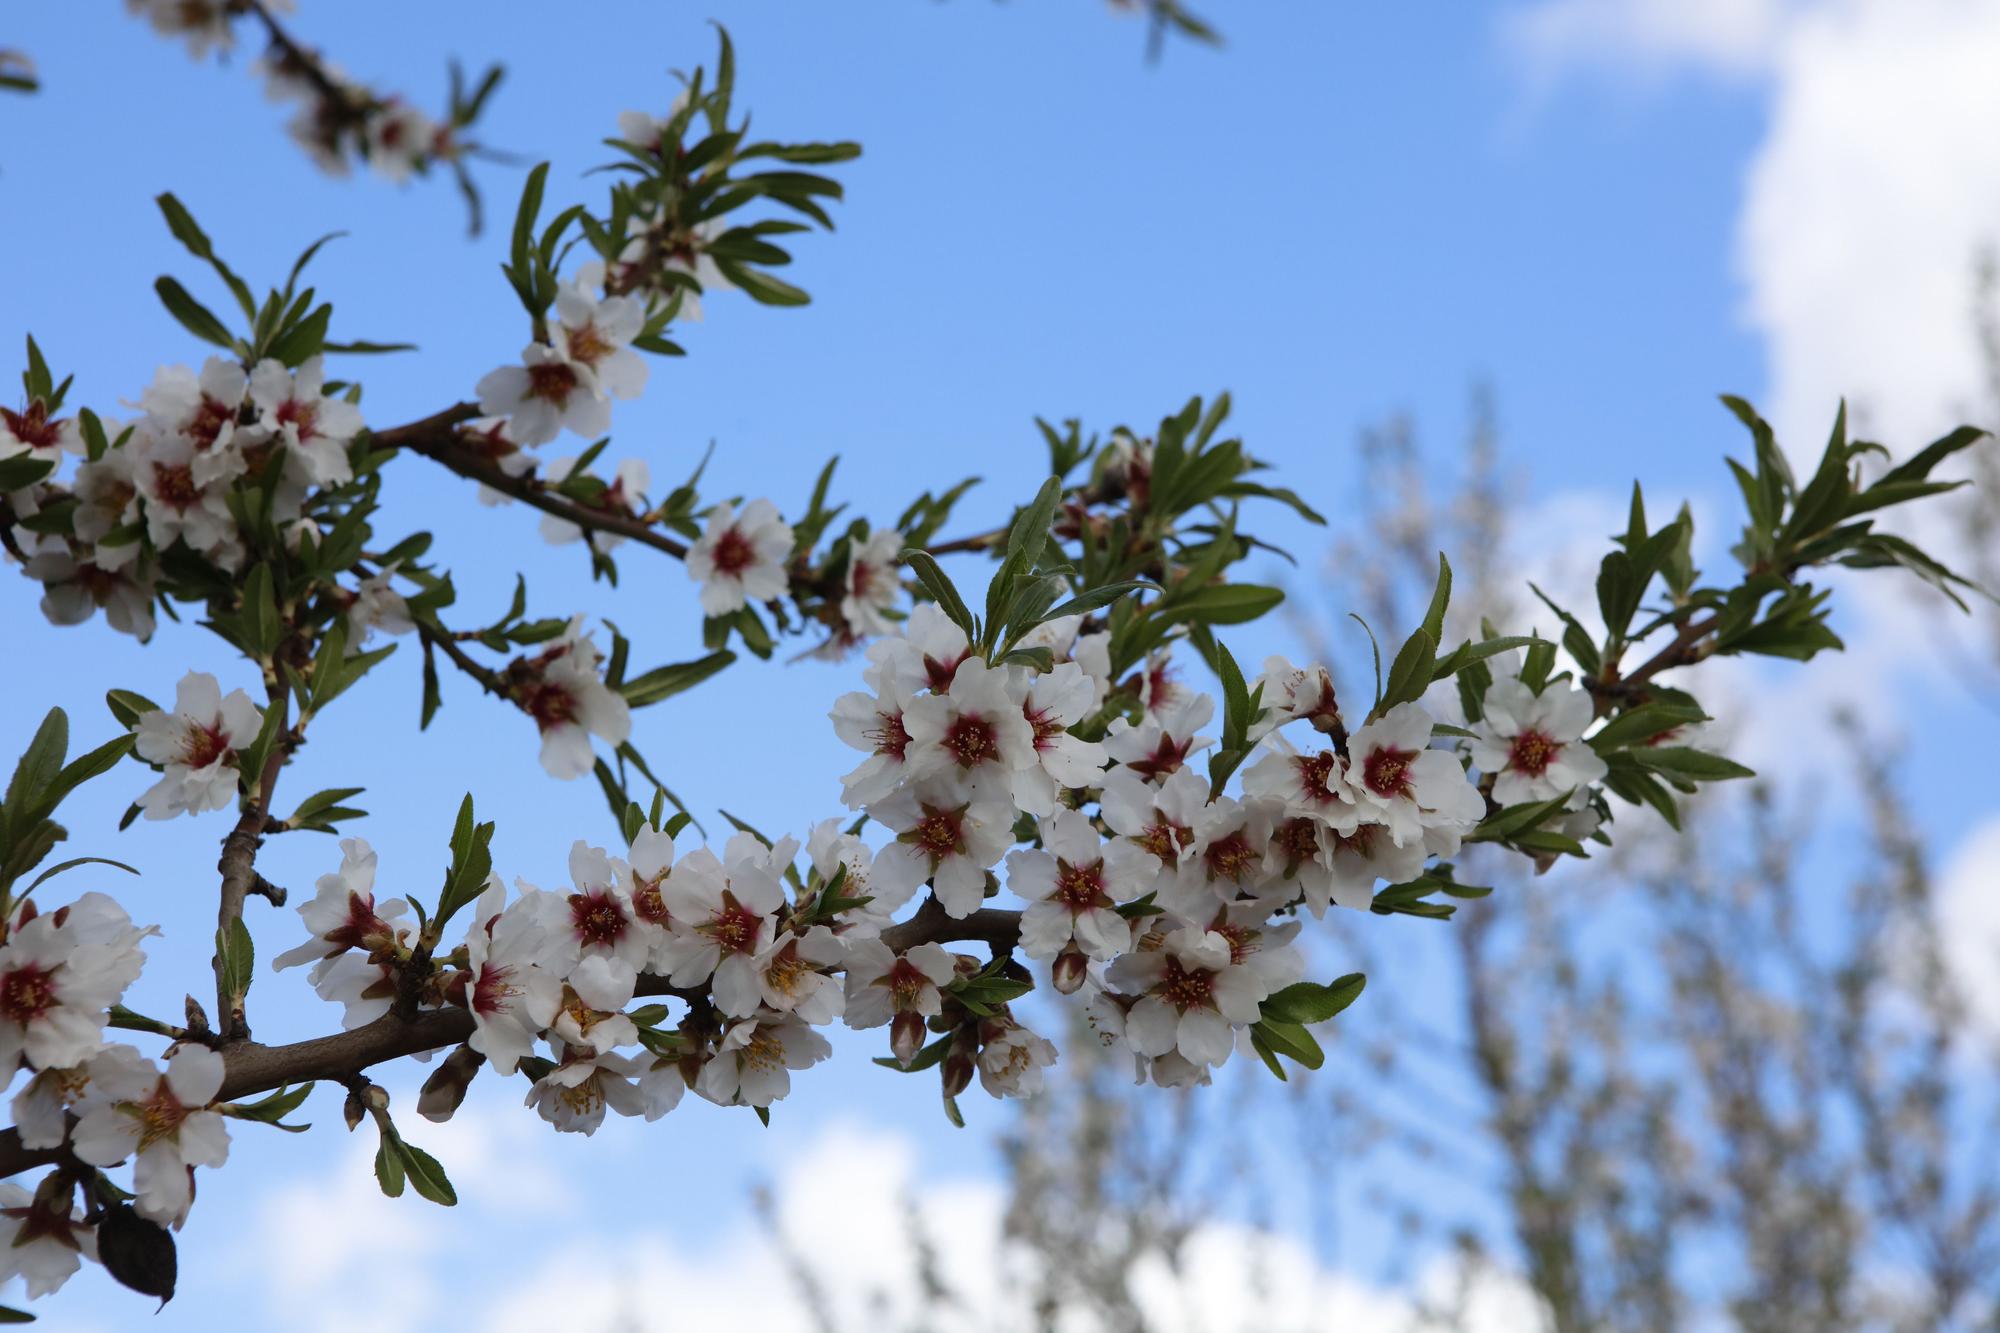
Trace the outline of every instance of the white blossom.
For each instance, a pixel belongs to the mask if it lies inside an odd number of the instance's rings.
[[[1086,958],[1105,960],[1131,949],[1133,925],[1114,908],[1139,896],[1153,877],[1147,854],[1130,841],[1104,841],[1085,815],[1068,809],[1041,820],[1042,848],[1017,850],[1007,854],[1008,888],[1028,902],[1021,919],[1021,946],[1029,958],[1052,958],[1073,944]]]
[[[711,512],[702,537],[693,544],[685,560],[686,575],[702,585],[699,600],[704,614],[711,617],[728,614],[752,602],[767,601],[781,596],[789,586],[785,568],[795,542],[792,528],[784,523],[772,501],[760,498],[748,503],[739,516],[728,502],[718,503]]]
[[[1022,710],[1031,732],[1034,764],[1016,771],[1013,784],[1015,803],[1030,815],[1043,816],[1055,812],[1061,790],[1086,788],[1098,781],[1108,760],[1104,745],[1069,734],[1071,729],[1095,709],[1098,689],[1083,668],[1072,662],[1063,662],[1029,680]]]
[[[791,1071],[809,1068],[831,1054],[830,1043],[795,1014],[777,1014],[766,1011],[742,1019],[728,1027],[716,1052],[703,1067],[694,1090],[719,1105],[767,1106],[789,1094]]]
[[[0,1069],[12,1071],[23,1057],[36,1070],[76,1066],[101,1049],[108,1009],[138,976],[146,961],[138,943],[154,931],[134,926],[123,909],[107,895],[92,892],[54,913],[36,913],[32,903],[21,903],[0,949]]]
[[[319,877],[314,896],[298,905],[297,910],[311,936],[307,941],[278,955],[272,963],[274,971],[319,961],[352,948],[367,954],[392,949],[410,930],[397,922],[409,910],[405,901],[394,897],[377,905],[373,891],[378,857],[368,842],[357,837],[341,840],[342,864],[337,871]]]
[[[71,1138],[77,1157],[96,1166],[110,1166],[134,1156],[135,1210],[162,1226],[178,1226],[184,1221],[193,1197],[191,1167],[220,1167],[227,1159],[230,1139],[222,1116],[208,1108],[220,1091],[225,1071],[222,1055],[203,1046],[183,1044],[171,1057],[163,1074],[148,1064],[109,1071],[101,1076],[106,1101],[89,1109],[80,1119]]]
[[[900,553],[906,544],[902,533],[890,528],[874,530],[865,540],[850,546],[840,606],[841,617],[852,633],[863,635],[882,635],[892,633],[896,624],[885,614],[897,607],[903,591],[900,575]]]
[[[536,961],[542,950],[542,926],[530,911],[505,911],[505,892],[495,877],[474,904],[465,942],[467,957],[464,1002],[473,1019],[474,1031],[466,1043],[489,1060],[497,1074],[510,1075],[533,1049],[535,1040],[554,1020],[562,1001],[562,983]]]
[[[508,435],[519,444],[532,447],[550,442],[566,428],[583,437],[592,439],[607,432],[610,422],[609,405],[588,367],[570,361],[552,346],[534,341],[523,348],[521,364],[500,367],[488,373],[476,385],[480,410],[487,417],[506,417]]]
[[[580,284],[566,284],[558,288],[555,309],[557,318],[550,328],[552,345],[569,363],[587,368],[600,392],[621,400],[640,397],[648,380],[649,368],[641,355],[629,345],[642,331],[647,320],[643,306],[631,297],[612,296],[599,300],[586,293]]]
[[[603,1121],[607,1108],[628,1116],[646,1114],[647,1100],[633,1081],[641,1072],[637,1060],[610,1052],[584,1052],[565,1047],[561,1063],[532,1085],[525,1102],[560,1132],[594,1133]]]
[[[1175,1051],[1195,1066],[1223,1064],[1235,1046],[1232,1026],[1257,1022],[1265,994],[1252,970],[1232,964],[1230,944],[1223,936],[1191,925],[1169,933],[1152,948],[1123,955],[1110,966],[1107,979],[1119,990],[1138,997],[1124,1020],[1124,1038],[1138,1054],[1156,1058]]]
[[[1053,1044],[1010,1018],[1002,1017],[983,1021],[980,1026],[981,1044],[977,1060],[978,1073],[982,1087],[995,1098],[1021,1097],[1037,1095],[1043,1088],[1043,1069],[1055,1063],[1058,1054]]]
[[[998,861],[1012,841],[1014,809],[1010,800],[989,787],[950,776],[907,785],[869,809],[871,816],[897,836],[875,857],[876,880],[894,892],[910,891],[928,879],[942,908],[952,917],[961,919],[977,909],[984,897],[988,868]]]
[[[177,685],[175,710],[156,709],[137,718],[135,749],[140,758],[164,766],[164,776],[141,796],[140,803],[148,819],[165,819],[180,814],[223,809],[235,798],[238,783],[237,754],[256,739],[263,719],[247,693],[237,688],[224,697],[214,676],[191,671]]]
[[[82,1259],[98,1259],[95,1228],[82,1224],[83,1210],[73,1199],[73,1184],[60,1189],[57,1212],[18,1185],[0,1182],[0,1283],[19,1277],[24,1280],[26,1297],[33,1300],[57,1291],[80,1269]]]
[[[1408,702],[1396,705],[1352,734],[1349,749],[1348,783],[1364,819],[1385,823],[1399,846],[1422,841],[1427,829],[1468,830],[1485,816],[1485,802],[1451,753],[1429,748],[1434,720],[1418,703]]]
[[[560,779],[573,779],[591,771],[596,760],[588,738],[594,733],[615,746],[628,740],[631,727],[630,708],[622,696],[603,683],[596,646],[583,630],[583,616],[576,616],[562,635],[542,656],[539,678],[526,687],[521,707],[534,719],[542,735],[540,758],[545,771]]]
[[[342,399],[325,397],[322,391],[324,376],[322,356],[314,355],[292,371],[273,358],[260,361],[249,377],[249,395],[262,414],[262,422],[273,438],[282,442],[301,465],[312,483],[327,487],[352,481],[352,468],[347,449],[364,424],[358,407]]]
[[[676,867],[665,891],[673,932],[662,959],[676,987],[689,987],[709,981],[716,1004],[726,1015],[743,1016],[755,1012],[763,994],[756,961],[772,942],[776,915],[786,903],[782,884],[765,859],[751,855],[739,839],[731,839],[726,862],[704,848],[688,854]]]
[[[1537,692],[1516,677],[1493,681],[1482,703],[1483,718],[1475,727],[1471,751],[1474,764],[1493,777],[1492,797],[1501,807],[1555,799],[1600,781],[1608,771],[1608,764],[1580,738],[1594,718],[1594,706],[1588,692],[1556,682]]]

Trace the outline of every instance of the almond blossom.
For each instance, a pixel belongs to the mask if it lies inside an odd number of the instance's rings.
[[[901,552],[905,544],[903,535],[890,527],[873,531],[865,540],[850,546],[840,609],[842,619],[852,634],[873,636],[891,633],[896,626],[886,613],[896,608],[904,592],[899,574]]]
[[[560,779],[573,779],[591,771],[596,760],[588,738],[594,733],[615,746],[628,740],[631,728],[630,709],[624,698],[603,683],[597,647],[583,630],[583,617],[579,615],[540,658],[539,674],[521,687],[520,705],[535,721],[542,735],[540,758],[545,771]]]
[[[650,483],[650,469],[643,458],[631,457],[619,461],[614,470],[612,480],[589,504],[589,508],[627,517],[642,507],[641,498]],[[544,540],[553,545],[564,545],[581,539],[586,535],[575,523],[552,514],[543,514],[539,529]],[[617,533],[594,529],[589,534],[590,548],[601,554],[607,554],[625,542],[625,538]],[[551,460],[546,475],[550,484],[558,484],[567,479],[578,460],[575,456]]]
[[[521,364],[499,367],[481,378],[475,389],[483,416],[506,418],[508,437],[524,446],[537,446],[553,440],[566,428],[587,439],[605,434],[610,424],[609,406],[589,368],[574,362],[546,343],[532,342],[522,350]]]
[[[357,837],[341,840],[342,863],[338,871],[319,877],[314,896],[296,907],[312,937],[278,956],[272,962],[274,971],[316,962],[354,948],[366,954],[392,951],[410,928],[396,924],[409,908],[401,898],[386,899],[378,906],[373,893],[378,857],[368,842]]]
[[[225,1071],[222,1055],[203,1046],[183,1044],[172,1055],[163,1074],[150,1065],[108,1071],[100,1077],[106,1101],[86,1111],[72,1133],[72,1147],[79,1158],[96,1166],[110,1166],[134,1156],[135,1208],[143,1216],[163,1226],[177,1227],[184,1221],[193,1198],[192,1167],[221,1167],[228,1157],[230,1138],[222,1116],[208,1108],[220,1091]]]
[[[1608,764],[1580,737],[1596,716],[1589,693],[1561,683],[1551,683],[1538,692],[1516,677],[1493,681],[1482,702],[1483,719],[1475,726],[1471,753],[1474,764],[1493,777],[1492,798],[1502,806],[1555,799],[1600,781],[1608,772]]]
[[[134,926],[124,910],[108,896],[94,892],[55,912],[37,913],[32,902],[20,903],[0,949],[0,1067],[10,1071],[24,1058],[33,1069],[74,1067],[101,1049],[108,1010],[139,975],[145,960],[138,943],[154,931]]]
[[[1427,828],[1469,829],[1485,816],[1485,803],[1452,753],[1430,748],[1434,720],[1418,703],[1408,702],[1396,705],[1352,734],[1349,747],[1348,783],[1364,819],[1385,823],[1398,846],[1421,841]]]
[[[830,714],[837,735],[845,743],[869,756],[842,778],[842,801],[851,809],[861,809],[889,795],[910,776],[909,750],[910,740],[906,720],[912,697],[893,680],[885,682],[879,696],[856,690],[839,696]]]
[[[1108,756],[1147,781],[1160,782],[1183,768],[1190,756],[1213,743],[1212,738],[1196,734],[1213,719],[1214,700],[1205,694],[1188,694],[1135,724],[1123,716],[1112,720],[1103,745]]]
[[[638,1060],[608,1052],[589,1053],[564,1046],[560,1063],[532,1085],[524,1104],[532,1107],[559,1132],[593,1134],[603,1121],[607,1108],[625,1115],[644,1115],[648,1101],[632,1080],[642,1073]]]
[[[562,982],[536,962],[542,950],[542,928],[531,912],[505,910],[505,891],[495,876],[475,903],[465,941],[466,960],[463,1002],[473,1018],[474,1030],[466,1044],[486,1058],[498,1074],[513,1074],[521,1059],[532,1053],[538,1035],[549,1027],[562,1003]]]
[[[1031,730],[1035,763],[1016,772],[1012,788],[1017,806],[1031,815],[1042,816],[1054,813],[1061,791],[1091,786],[1099,779],[1108,760],[1104,745],[1069,734],[1070,729],[1095,710],[1099,690],[1081,666],[1067,661],[1034,676],[1029,682],[1021,710]]]
[[[964,918],[978,908],[985,895],[988,867],[998,862],[1012,841],[1014,810],[1010,800],[988,787],[959,778],[945,777],[908,785],[870,808],[870,815],[897,836],[875,857],[876,880],[893,892],[907,892],[929,880],[940,905],[952,918]]]
[[[1056,1063],[1057,1052],[1053,1043],[1029,1030],[1003,1013],[979,1025],[980,1049],[976,1060],[981,1086],[994,1098],[1023,1097],[1039,1094],[1043,1087],[1043,1069]]]
[[[80,1269],[82,1259],[98,1260],[95,1227],[84,1224],[82,1208],[73,1201],[73,1186],[65,1179],[51,1197],[31,1196],[25,1189],[11,1183],[0,1183],[0,1250],[0,1283],[19,1277],[24,1280],[26,1296],[32,1300],[57,1291]]]
[[[248,375],[238,362],[220,357],[208,357],[199,375],[183,365],[164,366],[157,369],[152,384],[141,394],[140,405],[146,415],[134,443],[178,437],[188,445],[190,473],[195,486],[204,487],[240,476],[248,467],[242,451],[246,445],[262,444],[268,434],[259,422],[244,426],[240,412],[249,386]]]
[[[1191,925],[1171,932],[1151,947],[1123,955],[1112,964],[1106,977],[1116,990],[1139,997],[1124,1020],[1124,1037],[1138,1054],[1155,1058],[1176,1051],[1193,1065],[1210,1066],[1224,1063],[1235,1046],[1232,1025],[1247,1025],[1259,1019],[1261,1003],[1267,993],[1249,969],[1232,964],[1230,943],[1221,935]]]
[[[225,477],[203,481],[195,472],[200,456],[186,437],[141,435],[134,440],[134,484],[142,500],[148,535],[154,546],[163,552],[178,541],[230,568],[241,560],[234,520],[227,507]]]
[[[556,321],[550,325],[551,345],[570,363],[587,369],[600,392],[619,399],[633,399],[642,395],[650,372],[646,362],[630,344],[643,330],[647,317],[639,301],[623,296],[608,296],[601,301],[589,295],[579,283],[559,286],[555,303]]]
[[[50,418],[47,402],[37,398],[20,411],[0,407],[0,460],[27,457],[40,461],[54,463],[65,453],[81,455],[86,452],[80,426],[75,418]]]
[[[1052,958],[1073,944],[1085,957],[1103,961],[1130,949],[1133,925],[1115,910],[1117,905],[1138,897],[1153,877],[1147,854],[1130,841],[1104,841],[1084,814],[1066,809],[1040,822],[1041,848],[1012,851],[1006,857],[1008,888],[1029,903],[1021,918],[1021,945],[1029,958]]]
[[[353,479],[348,447],[364,426],[359,408],[347,401],[323,396],[323,357],[315,355],[291,371],[275,359],[261,360],[250,375],[248,387],[251,400],[261,411],[263,424],[303,467],[311,482],[321,486],[342,484]]]
[[[686,575],[702,585],[699,600],[705,616],[723,616],[748,604],[781,597],[788,587],[786,565],[794,545],[794,534],[770,500],[759,498],[746,505],[739,516],[729,502],[718,503],[710,513],[703,535],[693,544],[685,560]]]
[[[765,1107],[789,1094],[791,1071],[806,1069],[831,1055],[831,1044],[797,1015],[761,1011],[730,1025],[715,1053],[703,1067],[694,1090],[716,1104]]]
[[[663,949],[663,962],[677,988],[709,983],[717,1004],[726,1015],[741,1016],[755,1012],[763,996],[757,961],[772,942],[776,914],[786,904],[782,883],[763,860],[750,853],[740,834],[726,847],[726,862],[704,847],[681,859],[667,885],[666,895],[673,936]]]
[[[520,888],[543,935],[536,962],[567,982],[590,1008],[607,1011],[620,1009],[631,1000],[639,971],[649,963],[661,928],[638,919],[628,892],[605,850],[577,839],[572,845],[568,865],[575,890],[566,895],[544,893],[523,883]]]
[[[904,715],[911,779],[948,775],[970,781],[986,780],[1013,787],[1022,771],[1037,767],[1036,730],[1026,714],[1024,673],[1015,668],[993,668],[976,658],[959,665],[947,690],[914,697]]]
[[[843,963],[848,949],[827,925],[813,925],[801,935],[781,934],[755,958],[754,963],[762,1004],[773,1011],[796,1013],[805,1023],[824,1025],[841,1015],[844,1001],[840,982],[826,971]]]
[[[924,1021],[942,1011],[942,987],[955,978],[957,963],[953,955],[936,943],[924,942],[898,954],[879,940],[864,940],[850,945],[845,971],[845,1023],[859,1030],[892,1023],[891,1043],[897,1058],[906,1065],[923,1043]]]
[[[148,819],[166,819],[179,814],[224,809],[235,797],[240,775],[236,767],[237,752],[255,741],[262,724],[260,711],[241,688],[222,696],[215,676],[191,671],[178,683],[174,711],[157,709],[140,716],[136,724],[135,752],[143,759],[164,766],[164,776],[139,798]]]

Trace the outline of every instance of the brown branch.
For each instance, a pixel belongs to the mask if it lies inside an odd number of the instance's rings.
[[[421,619],[414,619],[419,633],[426,645],[442,650],[457,668],[476,681],[487,692],[504,700],[513,701],[513,693],[500,673],[478,662],[465,651],[451,632],[437,630]]]
[[[1681,627],[1673,640],[1630,673],[1622,676],[1615,675],[1615,663],[1610,666],[1605,677],[1586,681],[1585,686],[1595,697],[1597,715],[1602,716],[1609,712],[1614,701],[1628,699],[1641,687],[1663,671],[1700,662],[1713,649],[1702,641],[1713,632],[1719,616],[1712,615],[1698,620],[1690,620]]]
[[[366,95],[336,79],[329,74],[318,52],[305,47],[290,34],[271,12],[264,0],[242,0],[245,9],[259,21],[271,46],[278,54],[285,70],[302,75],[323,98],[339,107],[347,116],[356,121],[365,118],[368,108]]]
[[[296,729],[279,731],[258,780],[258,790],[223,843],[217,867],[221,877],[218,910],[218,941],[227,935],[232,925],[241,917],[247,897],[261,884],[270,887],[255,870],[255,858],[267,825],[276,779],[288,756],[300,742]],[[212,960],[216,981],[217,1019],[226,1040],[245,1040],[250,1035],[244,1008],[228,991],[220,947]],[[285,710],[280,719],[288,715],[291,692],[276,675],[268,686],[268,708]],[[265,894],[275,905],[284,902],[283,890]]]
[[[490,459],[462,444],[456,427],[480,415],[475,404],[462,403],[418,422],[374,433],[373,442],[381,446],[407,449],[439,463],[453,472],[583,528],[618,535],[660,551],[675,559],[685,559],[689,547],[632,515],[590,508],[555,493],[533,476],[512,477]]]

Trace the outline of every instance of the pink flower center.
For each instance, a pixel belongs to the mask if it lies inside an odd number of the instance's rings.
[[[915,1008],[925,987],[931,984],[929,978],[917,967],[905,959],[900,958],[881,980],[890,990],[894,1007],[899,1012],[905,1012]]]
[[[1507,767],[1539,779],[1561,751],[1562,745],[1540,731],[1526,730],[1515,737],[1510,747]]]
[[[961,768],[970,768],[997,758],[998,752],[997,736],[994,726],[983,717],[975,714],[960,714],[948,727],[941,738],[941,744]]]
[[[1157,996],[1183,1014],[1190,1009],[1204,1009],[1212,1007],[1215,973],[1205,969],[1187,969],[1176,957],[1168,956],[1165,961],[1165,970],[1155,990]]]
[[[1109,905],[1109,899],[1104,889],[1101,860],[1077,865],[1058,859],[1055,881],[1054,898],[1075,915],[1098,906]]]
[[[372,895],[364,895],[350,890],[348,897],[348,913],[346,919],[322,937],[326,942],[343,948],[368,947],[371,940],[378,941],[388,938],[391,933],[386,923],[375,913]]]
[[[947,660],[936,658],[926,653],[923,660],[927,683],[932,692],[940,694],[948,691],[954,679],[957,668],[972,655],[969,648]]]
[[[899,762],[904,759],[909,737],[904,725],[902,714],[882,711],[877,713],[879,725],[866,734],[874,744],[876,754],[887,754]]]
[[[237,407],[204,394],[184,430],[198,452],[215,447],[224,428],[234,423],[237,416]]]
[[[1127,767],[1149,780],[1153,780],[1170,776],[1184,765],[1193,737],[1177,742],[1163,731],[1152,754],[1127,763]]]
[[[1030,702],[1023,702],[1023,713],[1034,732],[1034,747],[1039,752],[1052,748],[1057,738],[1067,734],[1067,728],[1061,719],[1049,708],[1036,709]]]
[[[635,913],[638,917],[651,923],[664,926],[669,922],[669,913],[664,901],[661,885],[667,875],[663,872],[658,879],[646,880],[634,875],[633,904]]]
[[[31,449],[53,449],[59,447],[60,441],[59,423],[48,419],[46,404],[38,398],[22,413],[0,408],[0,423],[22,444]]]
[[[184,464],[170,464],[155,462],[153,466],[154,480],[154,498],[159,502],[177,511],[184,511],[194,505],[200,497],[200,489],[193,480],[191,467]]]
[[[1299,755],[1294,761],[1302,791],[1310,800],[1320,804],[1330,803],[1336,798],[1330,784],[1339,762],[1339,757],[1334,751],[1324,751],[1309,755]]]
[[[184,730],[180,762],[193,769],[206,768],[226,754],[229,749],[228,741],[218,726],[189,722]]]
[[[730,892],[725,891],[722,897],[722,905],[702,929],[712,937],[725,954],[747,953],[755,949],[759,937],[762,917],[739,903]]]
[[[717,572],[734,577],[740,577],[742,573],[755,563],[756,553],[749,539],[736,527],[730,527],[719,536],[712,551],[712,561]]]
[[[613,350],[612,346],[599,332],[592,321],[579,328],[568,330],[566,340],[570,358],[591,366],[610,355]]]
[[[963,851],[963,808],[943,809],[925,805],[923,814],[910,831],[901,835],[901,839],[915,846],[935,863]]]
[[[522,705],[543,732],[572,721],[575,716],[575,700],[568,690],[559,685],[543,681],[529,688]]]
[[[1379,797],[1388,798],[1404,797],[1410,795],[1410,782],[1408,771],[1418,752],[1383,746],[1370,751],[1364,765],[1363,780],[1368,789]]]
[[[1211,843],[1203,854],[1211,879],[1239,882],[1260,865],[1261,857],[1250,845],[1243,831],[1237,830]]]
[[[12,970],[0,978],[0,1013],[12,1022],[23,1025],[39,1018],[58,1003],[52,971],[31,963]]]
[[[513,968],[509,965],[488,963],[482,969],[472,987],[471,1008],[476,1013],[490,1015],[503,1011],[508,1000],[521,993],[521,988],[512,983]]]
[[[1320,848],[1318,825],[1309,819],[1301,817],[1292,819],[1279,826],[1274,835],[1274,844],[1286,858],[1288,871],[1294,871],[1302,864],[1317,859]]]
[[[191,1113],[191,1109],[183,1105],[174,1094],[166,1078],[162,1077],[148,1100],[133,1105],[140,1128],[140,1152],[155,1143],[175,1138],[181,1125]]]
[[[569,899],[573,926],[579,940],[585,946],[615,947],[631,922],[614,896],[606,890],[595,890],[589,892],[572,894]]]
[[[275,418],[279,424],[295,426],[296,436],[302,443],[317,437],[317,419],[320,411],[318,403],[305,402],[295,398],[289,398],[276,409]]]
[[[1153,855],[1165,864],[1171,866],[1178,862],[1180,850],[1186,847],[1193,839],[1193,830],[1162,819],[1134,837],[1133,841],[1144,850]]]
[[[531,365],[526,368],[529,380],[528,397],[547,399],[560,407],[577,388],[578,380],[574,368],[564,362],[556,361]]]

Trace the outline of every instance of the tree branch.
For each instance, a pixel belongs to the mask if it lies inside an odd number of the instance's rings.
[[[453,472],[582,528],[618,535],[660,551],[675,559],[685,559],[689,547],[660,531],[654,526],[630,515],[594,509],[561,496],[533,476],[511,476],[490,459],[465,446],[458,437],[457,426],[480,415],[475,404],[462,403],[420,421],[374,433],[373,441],[380,446],[407,449],[439,463]]]

